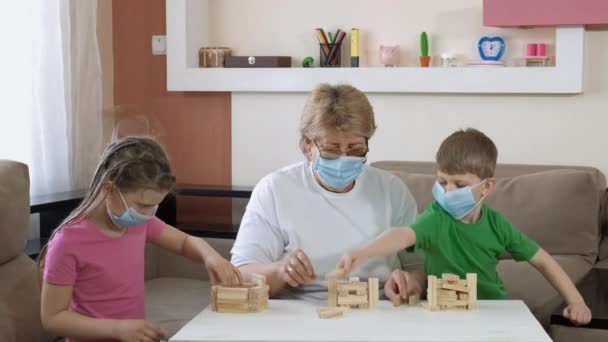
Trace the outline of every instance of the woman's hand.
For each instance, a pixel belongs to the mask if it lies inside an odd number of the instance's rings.
[[[422,289],[424,285],[419,282],[417,278],[413,276],[410,272],[404,271],[398,269],[393,271],[391,275],[385,284],[384,291],[385,295],[389,300],[393,301],[393,298],[400,297],[407,302],[410,296],[416,294],[420,295],[422,293]]]
[[[281,280],[293,287],[297,287],[301,285],[316,279],[315,272],[311,262],[305,253],[302,250],[298,249],[287,254],[279,265],[278,273]]]
[[[220,284],[223,286],[234,286],[242,284],[242,276],[239,270],[227,260],[222,257],[215,251],[205,258],[205,266],[209,275],[210,280],[212,284]]]

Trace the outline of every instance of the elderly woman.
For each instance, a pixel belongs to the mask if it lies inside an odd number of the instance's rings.
[[[253,273],[266,275],[272,295],[323,299],[326,294],[325,275],[334,269],[341,254],[366,242],[392,226],[405,226],[414,222],[417,211],[416,203],[405,184],[397,176],[365,164],[370,142],[376,128],[373,109],[365,95],[351,86],[322,84],[313,90],[304,108],[300,122],[300,148],[307,160],[286,167],[266,176],[256,185],[242,221],[232,253],[232,261],[246,277]],[[424,274],[419,270],[410,273],[401,271],[399,256],[371,259],[354,274],[363,278],[377,277],[386,282],[385,293],[390,298],[398,294],[406,298],[411,292],[421,292]]]

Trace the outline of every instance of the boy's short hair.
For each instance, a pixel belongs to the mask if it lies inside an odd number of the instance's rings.
[[[474,174],[482,179],[493,177],[495,170],[497,158],[497,149],[492,140],[480,131],[472,128],[464,130],[458,130],[446,138],[440,146],[436,154],[436,160],[439,171],[449,174],[462,174],[469,173]]]

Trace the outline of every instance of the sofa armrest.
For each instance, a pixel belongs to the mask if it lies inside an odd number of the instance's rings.
[[[601,261],[594,265],[595,269],[596,268],[608,269],[608,259],[604,259],[606,260]]]
[[[43,340],[44,334],[41,323],[40,310],[40,283],[38,268],[35,262],[25,255],[21,254],[0,266],[0,304],[0,341],[12,341],[35,342]]]
[[[608,189],[606,189],[603,194],[603,197],[600,204],[599,223],[600,221],[600,231],[602,235],[602,240],[600,241],[600,245],[598,259],[601,261],[608,260]]]

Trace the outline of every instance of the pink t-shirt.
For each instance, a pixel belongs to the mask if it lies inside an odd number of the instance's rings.
[[[165,226],[164,222],[155,217],[144,224],[129,228],[124,235],[118,238],[113,238],[106,235],[92,222],[87,219],[64,226],[49,243],[45,261],[44,276],[45,281],[51,284],[73,286],[73,293],[69,310],[94,318],[121,319],[145,319],[144,256],[145,244],[158,238]],[[66,341],[75,342],[74,338]]]

